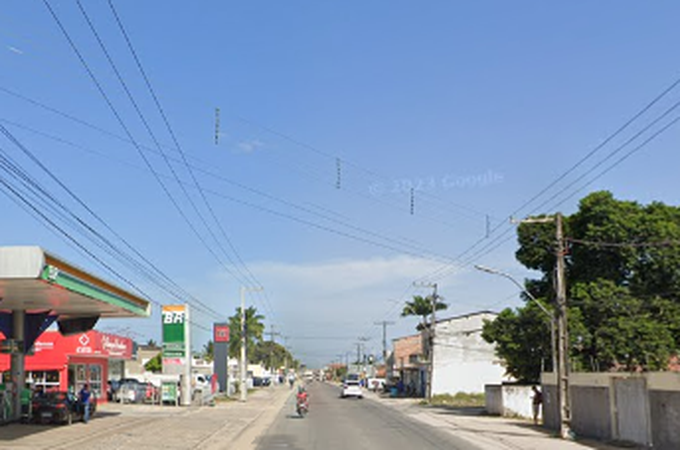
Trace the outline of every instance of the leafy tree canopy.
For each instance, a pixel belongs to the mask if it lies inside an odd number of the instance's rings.
[[[680,349],[680,208],[656,202],[644,206],[636,202],[616,200],[610,192],[594,192],[582,199],[577,212],[564,218],[564,234],[567,239],[566,269],[571,369],[590,371],[625,370],[661,370],[667,367],[669,357]],[[538,380],[542,365],[549,368],[551,359],[550,329],[547,321],[535,312],[531,301],[523,308],[503,311],[499,317],[485,326],[483,336],[487,341],[496,343],[498,355],[506,361],[508,372],[520,380]],[[519,248],[515,256],[525,267],[542,272],[542,278],[526,281],[526,289],[548,305],[554,298],[553,276],[555,264],[555,223],[522,223],[518,229]]]
[[[276,369],[291,364],[293,360],[292,356],[284,346],[272,341],[261,341],[256,344],[254,350],[249,359],[253,362],[260,363],[267,367]]]
[[[149,360],[144,366],[145,370],[146,370],[153,373],[160,373],[162,370],[162,355],[159,351],[159,353]]]

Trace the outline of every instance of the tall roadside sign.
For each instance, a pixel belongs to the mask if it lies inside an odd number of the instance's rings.
[[[190,340],[189,313],[188,305],[164,305],[162,308],[162,334],[163,338],[162,353],[163,374],[180,375],[180,404],[184,406],[189,406],[191,402],[191,363]]]
[[[218,380],[220,391],[229,393],[228,381],[228,357],[230,334],[230,329],[228,323],[215,323],[213,326],[213,358],[214,370]]]

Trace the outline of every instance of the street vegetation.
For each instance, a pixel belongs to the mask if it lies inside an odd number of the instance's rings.
[[[581,200],[577,212],[565,218],[567,300],[568,304],[569,360],[573,371],[651,371],[666,370],[680,347],[680,208],[656,202],[645,205],[632,201],[616,200],[609,191],[593,192]],[[536,304],[524,296],[525,306],[515,309],[506,308],[495,320],[485,323],[483,339],[496,344],[496,354],[505,361],[508,373],[520,381],[538,381],[542,370],[552,371],[550,319]],[[524,266],[541,274],[540,278],[525,280],[526,290],[551,309],[555,296],[553,278],[555,266],[555,224],[549,223],[522,223],[518,229],[519,248],[515,257]]]
[[[485,407],[485,393],[471,393],[459,392],[454,395],[448,394],[434,394],[429,402],[424,399],[423,403],[433,406],[440,406],[464,408],[465,407]]]

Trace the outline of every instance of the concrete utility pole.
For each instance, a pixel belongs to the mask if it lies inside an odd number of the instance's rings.
[[[259,291],[264,290],[260,287],[254,288],[248,288],[244,286],[241,286],[240,294],[241,300],[241,328],[240,375],[240,401],[245,402],[247,398],[246,374],[247,370],[246,349],[246,345],[247,341],[246,336],[246,321],[245,298],[246,291]]]
[[[567,309],[565,267],[564,257],[565,253],[562,220],[562,213],[557,213],[555,217],[556,227],[556,310],[555,308],[557,327],[559,356],[557,369],[558,383],[558,397],[560,409],[560,436],[564,439],[571,438],[570,423],[569,378],[569,354]]]
[[[359,337],[358,340],[360,341],[358,345],[360,350],[358,356],[358,364],[362,367],[365,362],[365,342],[369,341],[371,339],[368,337]]]
[[[431,320],[430,324],[427,328],[428,358],[428,376],[426,388],[426,397],[429,402],[432,396],[432,390],[434,351],[434,346],[436,322],[436,309],[438,297],[437,291],[438,287],[437,283],[414,283],[414,285],[418,287],[433,288],[433,293],[430,297],[431,307]]]
[[[541,218],[520,220],[521,223],[543,223],[555,221],[556,227],[556,241],[555,254],[556,258],[555,277],[555,290],[556,294],[555,303],[554,321],[557,329],[557,358],[553,359],[555,366],[553,370],[557,377],[557,394],[559,406],[559,434],[562,439],[571,439],[570,425],[571,419],[569,384],[569,353],[567,308],[565,266],[565,251],[563,231],[562,214],[558,212],[555,216]]]
[[[269,335],[270,339],[271,344],[272,343],[269,354],[269,365],[270,371],[273,371],[273,360],[274,346],[275,342],[274,340],[275,336],[281,335],[280,334],[280,333],[274,331],[275,327],[272,323],[271,327],[271,331],[263,333],[266,335]],[[271,385],[273,386],[273,382]]]
[[[384,321],[378,322],[374,322],[374,325],[382,325],[383,332],[382,335],[382,344],[383,348],[382,353],[383,357],[383,361],[386,365],[387,353],[387,352],[386,329],[388,325],[393,325],[396,323],[395,322],[383,320]]]

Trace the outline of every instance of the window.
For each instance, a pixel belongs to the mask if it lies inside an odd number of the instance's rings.
[[[59,372],[55,370],[56,371],[31,371],[27,372],[26,378],[35,388],[40,387],[46,392],[51,390],[55,390],[59,388],[60,381]]]

